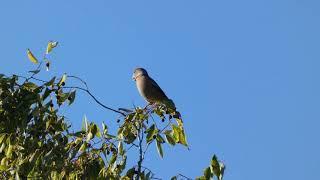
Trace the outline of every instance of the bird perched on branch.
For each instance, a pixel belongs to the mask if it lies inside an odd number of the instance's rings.
[[[164,92],[156,82],[150,77],[145,69],[141,68],[135,68],[134,72],[132,77],[134,81],[136,81],[137,88],[141,96],[150,104],[158,103],[162,103],[166,105],[170,109],[174,110],[176,109],[174,104],[172,100],[168,98]]]

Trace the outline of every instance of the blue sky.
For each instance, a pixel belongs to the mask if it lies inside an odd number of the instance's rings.
[[[145,67],[149,73],[175,102],[183,116],[191,150],[189,151],[182,147],[173,148],[165,147],[165,159],[160,159],[153,146],[144,165],[154,170],[157,175],[166,179],[178,173],[193,177],[201,175],[203,168],[207,166],[212,155],[216,154],[227,166],[225,179],[249,180],[290,179],[319,179],[320,147],[319,140],[320,94],[319,78],[320,56],[320,2],[315,0],[235,0],[219,1],[215,0],[191,1],[106,1],[102,0],[88,1],[59,0],[53,1],[33,0],[35,1],[0,1],[0,50],[1,54],[0,71],[7,74],[17,73],[22,74],[35,67],[27,60],[26,49],[30,47],[36,55],[41,55],[49,39],[61,42],[52,55],[52,70],[41,77],[47,77],[66,73],[79,76],[86,80],[94,94],[104,103],[113,107],[131,107],[133,103],[142,107],[146,104],[139,95],[131,78],[133,69],[138,66]],[[112,127],[116,127],[115,114],[104,110],[92,101],[87,95],[78,93],[78,98],[73,107],[65,111],[75,129],[80,128],[81,120],[85,113],[90,120],[100,124],[103,120]]]

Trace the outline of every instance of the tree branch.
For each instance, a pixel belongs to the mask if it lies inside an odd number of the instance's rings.
[[[61,87],[64,89],[69,89],[71,88],[81,90],[85,92],[91,96],[95,101],[97,103],[101,106],[104,107],[104,108],[117,113],[121,114],[122,116],[126,116],[126,114],[122,112],[109,107],[103,104],[98,100],[97,99],[90,91],[84,88],[75,86],[72,86],[68,87]]]
[[[143,154],[144,156],[143,150],[141,149],[143,149],[142,145],[144,136],[144,132],[142,130],[142,123],[141,125],[142,121],[140,124],[139,133],[138,139],[139,143],[139,154],[138,169],[138,174],[136,178],[138,180],[139,180],[139,177],[141,173],[142,163],[144,158]]]

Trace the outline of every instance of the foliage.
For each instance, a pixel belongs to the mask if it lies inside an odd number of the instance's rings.
[[[37,179],[154,179],[156,175],[150,170],[142,166],[143,161],[149,146],[155,142],[160,157],[164,157],[163,144],[174,146],[179,144],[188,147],[182,119],[180,113],[162,104],[151,105],[144,108],[136,107],[129,109],[122,108],[115,110],[104,105],[94,97],[88,89],[86,83],[79,78],[65,75],[45,81],[34,77],[41,72],[41,65],[44,61],[48,70],[50,65],[47,55],[57,46],[57,42],[49,41],[43,61],[40,62],[28,48],[27,54],[31,62],[39,65],[36,70],[30,71],[31,75],[27,77],[15,75],[10,76],[0,75],[0,179],[24,179],[28,178]],[[76,98],[76,90],[86,92],[105,108],[121,114],[119,120],[120,125],[116,134],[110,134],[107,124],[103,123],[101,127],[84,117],[82,129],[71,133],[71,127],[65,117],[60,114],[61,109],[70,107]],[[204,175],[200,179],[209,179],[215,176],[222,180],[224,166],[214,155],[210,167],[206,169]],[[138,164],[132,167],[127,167],[127,152],[135,147],[138,152]],[[85,87],[77,87],[66,86],[67,80],[72,77],[80,80]],[[158,119],[162,121],[161,125],[157,124]],[[153,116],[158,117],[154,120]]]

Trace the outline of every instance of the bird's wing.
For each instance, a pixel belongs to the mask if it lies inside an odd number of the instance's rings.
[[[163,95],[163,96],[167,98],[166,94],[165,94],[158,84],[150,77],[149,78],[152,84],[157,90],[157,91]]]

